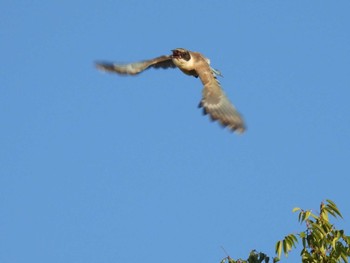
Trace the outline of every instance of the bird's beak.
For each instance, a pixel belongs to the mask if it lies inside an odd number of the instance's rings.
[[[171,49],[172,53],[171,57],[173,58],[177,58],[181,57],[181,54],[178,50],[174,49],[176,50],[172,50]]]

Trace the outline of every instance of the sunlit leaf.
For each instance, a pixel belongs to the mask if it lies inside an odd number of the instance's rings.
[[[349,245],[350,245],[350,236],[347,236],[344,238],[346,243]]]
[[[296,208],[293,208],[292,212],[294,213],[295,212],[301,210],[299,207],[294,207]]]
[[[313,224],[312,225],[312,226],[315,232],[317,232],[321,235],[322,239],[326,234],[321,226],[315,223]]]
[[[308,219],[310,217],[311,213],[311,211],[309,210],[305,212],[305,214],[304,221]]]
[[[326,199],[327,203],[331,205],[336,207],[336,205],[332,200],[328,199]]]
[[[329,207],[327,207],[323,210],[325,210],[334,217],[336,217],[336,213],[333,211],[334,210]],[[327,219],[328,221],[328,216]]]
[[[306,212],[302,212],[301,215],[301,222],[304,222],[306,218]]]
[[[289,236],[291,237],[293,241],[293,245],[295,246],[295,243],[298,243],[298,240],[296,236],[292,234]]]
[[[302,239],[302,243],[304,248],[306,247],[306,238],[304,236]]]
[[[341,253],[340,255],[341,257],[344,261],[345,262],[347,263],[348,261],[348,257],[345,253]]]
[[[282,242],[280,241],[279,240],[276,244],[275,253],[277,254],[278,258],[280,258],[282,250]]]
[[[282,243],[283,253],[284,251],[285,256],[289,255],[288,254],[287,248],[287,244],[286,240],[283,240]]]
[[[328,205],[327,206],[333,210],[338,216],[342,218],[342,216],[335,203],[332,201],[328,199],[326,200],[328,203]]]

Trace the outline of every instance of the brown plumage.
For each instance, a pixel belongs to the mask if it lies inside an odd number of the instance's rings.
[[[153,59],[127,64],[118,64],[102,62],[97,62],[96,67],[101,70],[118,73],[124,75],[136,75],[149,68],[173,68],[177,67],[184,73],[195,77],[199,77],[204,87],[202,93],[203,97],[199,104],[203,109],[203,114],[209,114],[212,120],[216,120],[224,126],[229,128],[231,131],[235,131],[242,134],[245,130],[245,126],[241,116],[230,101],[228,99],[221,88],[216,76],[221,74],[220,72],[210,67],[210,61],[198,52],[193,52],[182,48],[178,48],[172,51],[172,55],[158,57]]]

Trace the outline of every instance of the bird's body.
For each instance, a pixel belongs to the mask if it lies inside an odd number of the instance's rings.
[[[182,48],[178,48],[172,51],[172,55],[158,57],[153,59],[127,64],[117,64],[101,62],[96,63],[97,68],[106,71],[113,72],[124,75],[136,75],[151,67],[158,68],[173,68],[178,67],[181,71],[190,76],[199,77],[204,87],[202,94],[203,96],[199,106],[203,108],[204,114],[209,114],[213,120],[218,120],[223,126],[227,126],[231,130],[240,133],[244,132],[245,126],[242,118],[235,108],[228,99],[221,88],[216,76],[222,73],[210,67],[210,60],[205,57],[199,52],[193,52]]]

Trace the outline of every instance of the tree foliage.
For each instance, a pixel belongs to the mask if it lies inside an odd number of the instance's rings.
[[[300,240],[303,247],[300,254],[303,263],[330,263],[343,262],[347,263],[350,256],[350,236],[346,236],[343,230],[337,230],[329,220],[330,215],[335,218],[339,217],[343,218],[335,203],[330,200],[326,200],[326,202],[321,202],[319,214],[315,214],[310,210],[304,210],[297,207],[293,209],[293,212],[299,212],[298,219],[301,224],[305,224],[306,229],[300,233],[287,235],[276,243],[275,250],[276,255],[272,260],[273,263],[280,261],[282,252],[286,257],[294,247],[295,249]],[[235,260],[228,256],[223,259],[220,263],[266,263],[270,262],[270,257],[263,253],[252,250],[247,260],[239,259]]]

